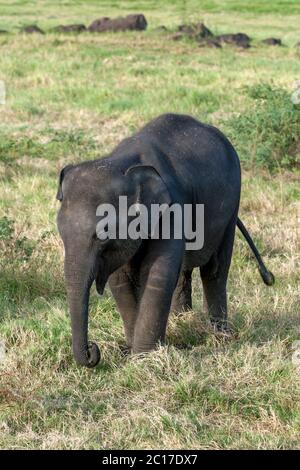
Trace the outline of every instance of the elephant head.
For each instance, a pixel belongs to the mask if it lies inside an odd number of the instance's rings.
[[[64,244],[65,254],[64,269],[68,300],[71,317],[73,354],[77,364],[89,367],[95,367],[100,359],[100,351],[96,344],[88,341],[88,312],[90,288],[95,280],[97,290],[101,295],[110,274],[130,260],[141,246],[143,240],[122,239],[118,238],[102,240],[98,237],[96,228],[100,219],[97,215],[97,209],[99,205],[109,203],[118,208],[118,200],[120,195],[127,196],[129,205],[139,202],[149,205],[153,202],[159,203],[170,202],[169,194],[165,184],[155,169],[151,166],[135,165],[121,170],[98,160],[64,168],[60,173],[57,199],[62,202],[57,218],[58,229]],[[119,221],[119,214],[117,213],[115,232],[118,233]]]

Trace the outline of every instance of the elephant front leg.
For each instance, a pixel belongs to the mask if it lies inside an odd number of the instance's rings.
[[[183,270],[180,275],[178,281],[176,288],[173,295],[171,307],[171,312],[178,313],[184,312],[192,309],[192,270]]]
[[[109,279],[109,285],[114,298],[116,302],[123,321],[126,339],[127,348],[132,348],[135,324],[138,312],[137,301],[137,290],[129,276],[128,272],[123,268],[121,268],[111,275]]]
[[[153,240],[150,244],[149,251],[149,255],[144,261],[141,271],[141,288],[142,292],[141,297],[138,316],[136,321],[134,333],[133,350],[134,354],[153,350],[160,343],[164,343],[168,318],[173,294],[179,277],[183,254],[182,242],[178,240],[174,241],[169,241],[169,247],[167,241],[157,241],[157,245]]]

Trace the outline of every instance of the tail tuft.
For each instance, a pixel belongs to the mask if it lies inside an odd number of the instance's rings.
[[[263,266],[259,266],[259,271],[264,283],[268,286],[270,286],[274,285],[275,281],[275,278],[271,271],[268,270],[264,267]]]

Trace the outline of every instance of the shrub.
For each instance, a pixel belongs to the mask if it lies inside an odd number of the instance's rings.
[[[247,166],[252,166],[256,164],[272,170],[280,168],[293,169],[299,167],[300,159],[300,119],[299,108],[292,103],[290,93],[284,89],[272,86],[269,84],[262,83],[257,85],[245,88],[245,90],[248,96],[253,100],[253,104],[247,112],[233,117],[225,123],[228,128],[228,134],[238,151],[242,162]]]

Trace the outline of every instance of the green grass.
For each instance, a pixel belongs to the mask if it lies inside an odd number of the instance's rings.
[[[0,110],[0,338],[8,353],[0,364],[0,448],[119,449],[132,448],[263,449],[300,448],[300,404],[299,370],[292,363],[292,343],[300,338],[299,259],[299,108],[290,102],[294,81],[300,78],[300,53],[294,45],[299,39],[300,6],[298,1],[166,1],[162,9],[158,1],[121,1],[0,2],[0,27],[11,32],[0,38],[0,80],[6,81],[7,102]],[[104,358],[96,370],[79,369],[74,365],[70,345],[70,330],[63,276],[63,249],[56,229],[55,218],[59,204],[55,199],[58,170],[66,164],[98,157],[107,153],[122,139],[153,117],[167,111],[187,113],[219,127],[230,137],[240,154],[243,172],[241,214],[276,278],[275,287],[263,286],[246,243],[237,235],[229,283],[229,316],[237,337],[227,342],[217,341],[210,330],[208,319],[202,309],[202,294],[198,273],[194,277],[194,311],[170,319],[166,346],[143,358],[123,357],[124,337],[121,320],[109,291],[100,299],[93,289],[90,313],[90,336],[99,343]],[[71,35],[53,34],[27,36],[17,33],[21,25],[35,23],[46,30],[59,24],[91,21],[105,15],[117,16],[134,12],[144,12],[150,24],[146,32]],[[175,43],[170,36],[180,22],[202,20],[216,33],[244,31],[253,38],[253,47],[247,51],[225,46],[222,50],[201,48],[190,40]],[[267,36],[279,36],[287,46],[282,48],[262,46],[259,41]],[[157,33],[154,28],[164,23],[172,32]]]

